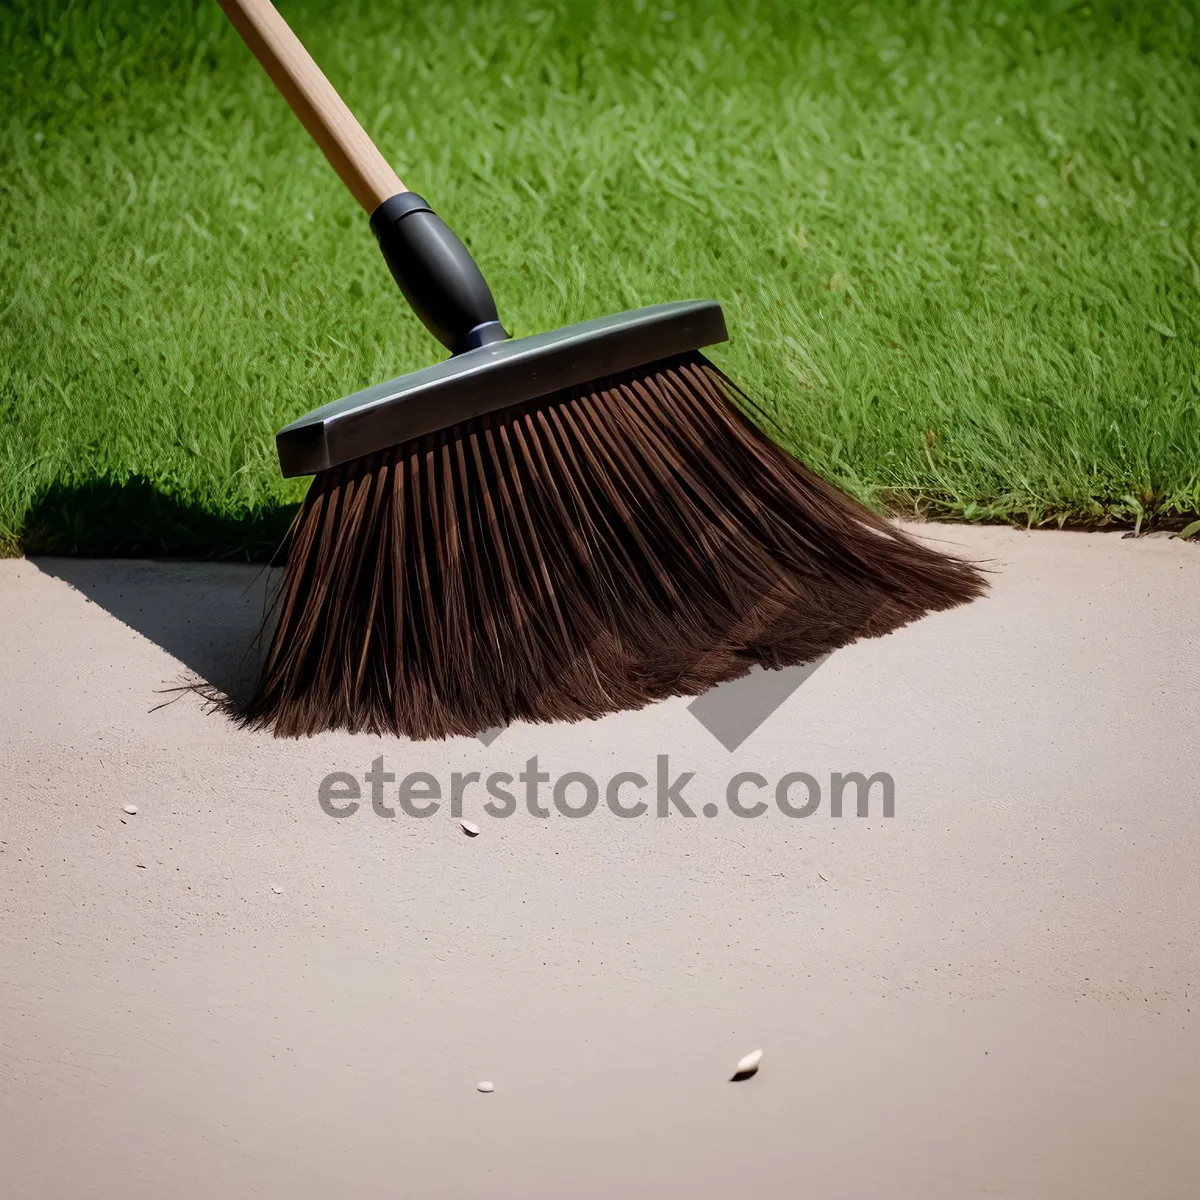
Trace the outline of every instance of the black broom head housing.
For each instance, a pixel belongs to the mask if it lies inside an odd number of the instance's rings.
[[[498,409],[620,371],[727,340],[727,334],[721,306],[713,301],[686,301],[656,305],[575,324],[550,332],[491,343],[465,351],[446,360],[325,405],[285,427],[277,435],[278,456],[284,476],[315,474],[347,461]]]
[[[277,441],[283,473],[316,475],[290,536],[271,643],[256,693],[239,712],[245,722],[291,737],[335,728],[429,738],[471,734],[519,720],[578,720],[706,689],[761,665],[772,669],[801,662],[980,595],[984,583],[973,566],[921,544],[820,479],[775,445],[742,412],[753,404],[698,350],[727,336],[719,304],[695,301],[655,306],[512,341],[504,331],[486,283],[466,249],[419,196],[403,192],[377,209],[370,221],[394,276],[425,325],[455,354],[450,360],[324,406],[279,432]]]

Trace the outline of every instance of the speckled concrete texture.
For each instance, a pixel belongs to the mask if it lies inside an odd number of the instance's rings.
[[[1200,1176],[1200,732],[1200,548],[1169,539],[949,527],[932,532],[994,568],[988,599],[833,655],[731,754],[677,701],[589,725],[507,729],[496,740],[421,744],[331,734],[298,744],[242,732],[175,684],[198,675],[235,690],[248,680],[266,579],[250,566],[52,560],[0,562],[0,1184],[5,1197],[327,1200],[331,1197],[719,1197],[1192,1199]],[[482,782],[465,784],[462,811],[482,832],[466,838],[448,802],[453,773],[518,774],[537,755],[549,817],[530,816],[518,781],[513,816],[488,816]],[[883,816],[879,783],[867,816],[830,816],[829,777],[855,771],[894,780],[894,816]],[[551,784],[570,771],[590,774],[602,799],[590,817],[572,820],[554,809]],[[604,787],[621,771],[647,778],[648,814],[622,820],[604,805]],[[774,801],[778,780],[805,771],[825,790],[812,817],[786,817]],[[400,779],[428,772],[446,792],[438,812],[416,819],[397,803]],[[357,776],[361,807],[343,819],[322,812],[318,788],[331,771]],[[659,756],[694,815],[654,816]],[[742,803],[768,802],[755,819],[731,812],[726,785],[742,771]],[[376,816],[364,775],[382,755],[381,801],[397,815]],[[761,1046],[762,1068],[752,1080],[729,1083],[736,1061]],[[576,781],[562,797],[580,804],[587,785]]]

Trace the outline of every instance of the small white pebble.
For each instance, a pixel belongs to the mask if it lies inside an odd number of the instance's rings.
[[[746,1055],[738,1061],[735,1073],[739,1075],[756,1072],[758,1068],[764,1053],[760,1048]]]
[[[481,1093],[492,1093],[494,1090],[494,1084],[490,1081],[482,1081],[477,1084],[477,1090]]]
[[[464,833],[470,837],[475,837],[479,835],[480,831],[479,826],[470,821],[462,820],[460,825]]]
[[[278,894],[282,894],[283,890],[282,888],[272,885],[271,889],[273,893]]]
[[[138,813],[138,808],[136,805],[128,804],[123,806],[123,810],[126,814],[135,815]]]

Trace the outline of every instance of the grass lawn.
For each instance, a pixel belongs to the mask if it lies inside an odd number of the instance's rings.
[[[1200,513],[1200,8],[1194,3],[859,3],[501,0],[277,0],[408,186],[426,195],[476,252],[509,327],[519,335],[642,304],[699,296],[723,302],[733,338],[711,356],[775,414],[775,435],[819,471],[878,508],[976,520],[1144,523]],[[0,552],[265,554],[278,538],[305,484],[277,477],[274,430],[317,404],[432,361],[443,353],[402,304],[359,211],[211,0],[5,0],[0,22]]]

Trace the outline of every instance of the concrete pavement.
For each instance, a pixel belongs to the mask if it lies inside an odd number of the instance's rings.
[[[332,734],[296,744],[242,732],[172,684],[200,675],[228,689],[245,686],[264,580],[255,567],[58,560],[0,562],[0,1149],[5,1195],[53,1198],[606,1197],[913,1197],[1191,1198],[1200,1175],[1200,921],[1199,546],[1112,535],[941,527],[926,531],[995,568],[988,599],[833,655],[731,754],[678,700],[588,725],[506,729],[489,747],[473,739],[430,745]],[[866,817],[829,815],[833,772],[891,776],[895,815],[884,817],[879,780]],[[556,811],[552,783],[573,771],[595,779],[601,802],[584,820]],[[787,817],[775,798],[780,779],[800,772],[822,788],[813,816]],[[413,818],[398,803],[399,780],[431,774],[443,797],[433,816]],[[359,809],[335,819],[318,802],[322,781],[338,771],[356,777]],[[695,815],[655,816],[661,755]],[[623,820],[603,800],[620,773],[640,774],[615,795],[649,802],[647,814]],[[536,754],[548,818],[529,815],[519,774]],[[484,781],[511,774],[514,815],[489,817]],[[763,1069],[745,1084],[727,1082],[738,1058],[761,1046]],[[482,832],[467,839],[449,808],[457,771],[466,815]],[[380,756],[389,780],[376,815],[365,775]],[[729,782],[742,772],[737,799],[767,808],[751,819],[730,811]],[[588,798],[578,779],[561,790],[566,804]],[[326,790],[341,809],[351,788],[335,781]]]

